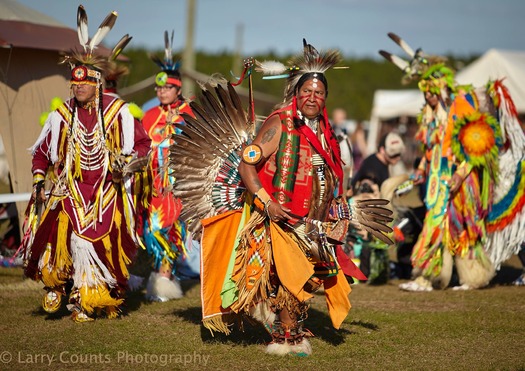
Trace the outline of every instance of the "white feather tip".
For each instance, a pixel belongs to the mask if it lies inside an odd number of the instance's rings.
[[[261,62],[257,62],[257,64],[256,71],[261,72],[265,75],[278,75],[284,73],[288,69],[283,63],[276,61],[265,61]]]

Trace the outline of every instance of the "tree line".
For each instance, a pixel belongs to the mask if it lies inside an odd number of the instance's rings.
[[[344,58],[339,65],[348,67],[348,69],[340,69],[327,71],[326,75],[328,80],[329,90],[327,105],[330,114],[333,109],[337,107],[344,108],[348,114],[348,118],[360,121],[369,119],[372,108],[374,92],[379,89],[413,89],[418,88],[416,82],[405,86],[401,82],[402,72],[389,62],[378,57],[378,59],[367,58],[361,59]],[[128,59],[130,74],[120,81],[121,87],[133,85],[154,75],[159,72],[159,67],[149,58],[152,53],[160,57],[164,54],[164,50],[152,51],[140,48],[126,50],[125,55]],[[235,81],[232,71],[243,63],[241,58],[235,58],[233,54],[225,52],[214,54],[197,51],[195,58],[197,71],[208,75],[219,74],[231,81]],[[253,77],[253,90],[272,95],[281,100],[285,84],[285,79],[263,80],[261,74],[257,73]],[[155,93],[152,87],[133,94],[125,99],[140,105],[155,97]],[[280,56],[271,53],[264,55],[258,55],[252,56],[258,60],[275,60],[286,63],[292,56]],[[476,56],[460,59],[448,56],[449,65],[457,67],[466,65],[478,57]],[[177,59],[182,53],[174,53],[173,59]],[[260,114],[267,114],[270,112],[261,112]],[[247,88],[247,82],[242,84]]]

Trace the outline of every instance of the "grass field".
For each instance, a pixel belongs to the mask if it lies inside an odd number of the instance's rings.
[[[149,303],[144,301],[142,292],[130,293],[127,303],[125,316],[116,320],[98,319],[94,322],[79,324],[73,322],[65,309],[52,316],[39,309],[43,290],[39,284],[22,278],[22,270],[18,268],[0,268],[0,369],[18,370],[23,369],[133,370],[152,369],[187,370],[461,370],[525,370],[525,288],[503,284],[519,273],[516,268],[506,267],[489,288],[475,291],[458,292],[450,290],[421,293],[401,292],[397,286],[401,281],[393,280],[384,286],[354,285],[350,298],[354,307],[338,332],[331,327],[323,297],[315,295],[306,325],[316,336],[312,339],[313,355],[307,358],[270,356],[264,353],[264,343],[270,339],[262,329],[245,323],[245,332],[236,331],[228,337],[219,335],[212,336],[201,325],[200,286],[198,281],[184,281],[185,298],[167,303]]]

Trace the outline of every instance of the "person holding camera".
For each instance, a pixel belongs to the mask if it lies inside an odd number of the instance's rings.
[[[396,165],[400,160],[405,148],[402,138],[396,132],[389,132],[380,139],[377,152],[367,157],[362,163],[359,169],[352,180],[352,187],[354,194],[356,193],[358,184],[369,175],[373,176],[379,189],[383,182],[391,176],[390,171],[390,166]]]
[[[396,133],[390,132],[383,136],[380,141],[377,152],[367,157],[364,161],[352,180],[352,199],[357,200],[365,198],[379,198],[381,195],[380,190],[382,183],[391,176],[390,171],[390,166],[398,163],[405,149],[402,138]],[[348,239],[352,247],[351,257],[359,258],[359,268],[368,278],[367,282],[371,284],[383,284],[388,280],[389,272],[388,245],[376,240],[366,232],[355,230],[349,230]]]

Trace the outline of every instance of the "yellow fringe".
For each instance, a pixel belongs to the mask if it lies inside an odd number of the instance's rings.
[[[51,252],[51,247],[52,246],[48,245],[41,259],[42,259],[43,263],[43,267],[41,271],[41,279],[45,286],[52,288],[61,286],[65,284],[65,279],[61,279],[62,273],[57,267],[50,264]]]
[[[69,252],[68,247],[68,236],[67,232],[69,223],[69,219],[67,214],[65,212],[61,211],[58,218],[59,218],[57,234],[57,240],[55,256],[55,266],[61,271],[66,271],[72,264],[72,258]]]
[[[112,269],[115,267],[112,258],[112,253],[111,255],[112,246],[109,235],[106,235],[102,240],[105,249],[105,253],[106,257],[110,264]]]
[[[54,261],[51,261],[51,245],[48,245],[42,257],[43,263],[43,267],[41,271],[41,279],[45,286],[50,287],[56,287],[64,285],[66,281],[67,272],[71,270],[72,262],[72,258],[69,252],[67,242],[68,238],[67,231],[69,222],[69,218],[65,212],[60,212],[58,219],[57,242],[55,248],[55,252]]]
[[[95,308],[116,307],[122,304],[124,299],[116,299],[111,297],[109,291],[105,285],[98,285],[95,287],[88,287],[86,284],[79,289],[80,298],[80,302],[83,310],[85,310],[87,314],[92,314]]]
[[[82,180],[82,175],[80,163],[80,148],[79,143],[76,143],[75,146],[75,169],[74,176],[72,177],[79,179],[81,182]]]
[[[131,262],[131,260],[125,253],[122,246],[120,225],[122,221],[122,214],[116,209],[114,216],[114,220],[113,220],[117,227],[118,231],[117,246],[113,246],[110,239],[109,235],[105,236],[102,240],[103,244],[104,244],[106,257],[108,260],[113,270],[115,269],[116,262],[113,261],[112,250],[114,248],[118,248],[118,257],[119,261],[118,263],[125,277],[129,279],[129,273],[127,267]]]
[[[59,151],[58,158],[61,160],[63,160],[65,156],[64,152],[65,144],[67,137],[68,130],[62,130],[62,132],[60,140]],[[69,123],[68,124],[69,126]]]
[[[124,251],[122,246],[121,235],[121,230],[122,216],[118,209],[115,212],[114,223],[116,224],[118,231],[118,239],[117,243],[119,251],[118,252],[119,259],[119,263],[121,270],[128,280],[129,276],[127,265],[131,263],[131,261]]]
[[[231,334],[231,330],[227,323],[224,319],[222,315],[215,315],[215,316],[203,319],[202,322],[204,327],[208,329],[212,335],[213,336],[214,336],[214,332],[221,332],[227,335]]]

